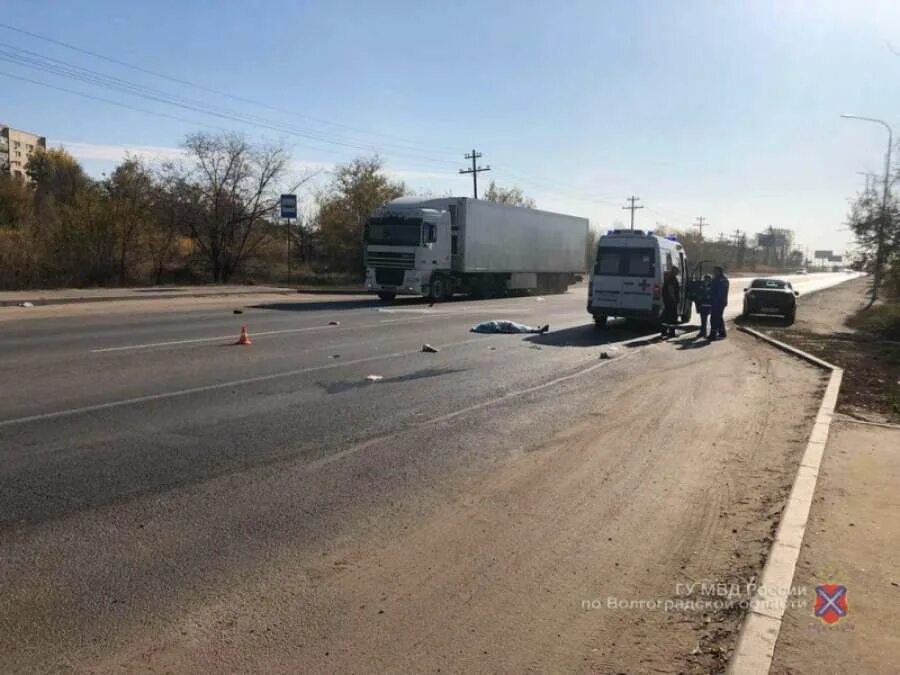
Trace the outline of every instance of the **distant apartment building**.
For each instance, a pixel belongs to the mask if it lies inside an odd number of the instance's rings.
[[[0,170],[28,181],[25,169],[30,157],[38,148],[46,149],[46,138],[1,124],[0,125]]]

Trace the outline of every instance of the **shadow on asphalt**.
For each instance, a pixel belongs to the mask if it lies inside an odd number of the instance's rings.
[[[701,348],[709,346],[710,341],[696,333],[696,335],[687,339],[681,339],[676,342],[679,350],[684,350]]]
[[[246,309],[258,309],[282,311],[332,311],[349,310],[363,308],[383,309],[410,307],[422,307],[437,306],[427,298],[419,297],[399,298],[389,303],[383,302],[373,296],[365,299],[355,298],[351,299],[312,301],[303,301],[299,300],[295,302],[286,301],[248,305]],[[465,302],[472,301],[468,297],[460,296],[439,304]]]
[[[251,305],[247,305],[245,309],[255,309],[285,311],[303,311],[307,312],[320,311],[337,311],[382,306],[378,300],[357,300],[352,300],[325,301],[303,302],[305,301],[268,303]]]
[[[762,328],[787,328],[792,325],[787,318],[778,316],[754,315],[749,317],[740,316],[734,319],[734,324],[754,328],[752,327]]]
[[[647,334],[647,328],[628,324],[623,323],[600,328],[591,323],[555,331],[551,329],[548,333],[541,335],[536,334],[528,337],[524,341],[543,346],[564,347],[592,347],[631,339]]]
[[[435,368],[429,368],[405,375],[392,377],[386,377],[375,382],[369,381],[364,379],[348,380],[330,383],[317,382],[316,384],[328,394],[337,394],[360,388],[367,387],[383,386],[384,384],[399,383],[434,377],[438,377],[456,373],[463,372],[467,369]]]

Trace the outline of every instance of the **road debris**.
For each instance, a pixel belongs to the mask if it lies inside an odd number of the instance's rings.
[[[383,376],[379,375],[371,374],[366,376],[365,380],[371,382],[375,382],[379,381],[383,379]]]
[[[537,302],[542,302],[546,299],[543,297],[538,296],[533,299]]]
[[[333,359],[337,359],[341,357],[341,355],[339,354],[333,354],[328,357],[328,358]]]
[[[241,309],[234,309],[232,313],[236,315],[243,314],[243,310]]]
[[[35,307],[33,303],[29,301],[25,301],[21,303],[20,302],[18,306],[26,308],[30,308]]]
[[[338,326],[340,325],[340,321],[332,320],[328,322],[328,325],[333,326]]]
[[[611,357],[608,352],[604,351],[602,353],[601,351],[599,358],[602,360],[610,359]]]
[[[534,327],[512,321],[504,320],[492,320],[479,323],[471,328],[471,332],[497,334],[515,334],[526,333],[543,334],[549,331],[549,323],[538,327]]]
[[[434,353],[438,353],[439,349],[436,348],[427,343],[423,344],[421,352]]]

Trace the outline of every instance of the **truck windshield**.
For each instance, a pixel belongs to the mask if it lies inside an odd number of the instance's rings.
[[[598,250],[594,271],[594,275],[607,276],[630,276],[647,277],[655,275],[655,249],[648,248],[604,247],[600,246]]]
[[[421,242],[421,234],[422,218],[406,218],[398,216],[371,217],[367,224],[367,240],[368,244],[418,246]]]

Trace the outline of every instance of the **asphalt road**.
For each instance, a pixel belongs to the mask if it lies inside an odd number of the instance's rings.
[[[8,639],[35,631],[34,648],[81,632],[112,641],[116,629],[105,616],[115,602],[129,603],[133,611],[158,593],[185,592],[241,555],[238,548],[223,557],[181,510],[185,539],[157,565],[178,568],[176,579],[153,564],[153,550],[103,555],[104,540],[115,541],[118,528],[140,527],[169,510],[186,509],[214,483],[219,499],[223,484],[239,495],[247,484],[284,472],[362,455],[368,447],[388,440],[427,457],[437,446],[419,447],[413,431],[490,413],[491,406],[553,389],[597,368],[599,352],[607,350],[615,359],[639,354],[641,347],[622,346],[647,331],[616,322],[598,331],[584,310],[586,290],[578,287],[565,295],[472,302],[460,300],[433,306],[418,300],[382,306],[367,298],[304,302],[233,303],[244,311],[235,316],[229,307],[174,313],[93,314],[0,323],[0,446],[0,553],[7,562],[2,586],[8,594],[0,620]],[[483,336],[467,331],[475,322],[497,318],[552,326],[545,336]],[[579,416],[571,401],[546,397],[540,413],[548,432]],[[489,457],[495,433],[503,433],[505,443],[516,442],[518,428],[474,426],[467,442]],[[231,520],[227,501],[218,505],[216,536],[238,537],[255,528],[252,520]],[[840,282],[846,275],[813,274],[792,279],[802,294]],[[331,503],[346,496],[336,484],[332,496],[306,506],[326,529]],[[11,665],[35,664],[35,652],[17,645]],[[729,315],[739,312],[742,281],[733,280]],[[252,346],[232,345],[244,323],[250,328]],[[415,482],[416,465],[398,465],[404,481]],[[23,564],[29,569],[29,582],[14,590]],[[99,565],[88,574],[72,566],[88,564],[95,554]],[[438,353],[422,353],[424,342],[439,348]],[[134,591],[134,574],[149,583]],[[428,459],[437,465],[448,460],[443,454]],[[71,557],[66,548],[90,546]],[[521,442],[535,441],[532,426]]]

